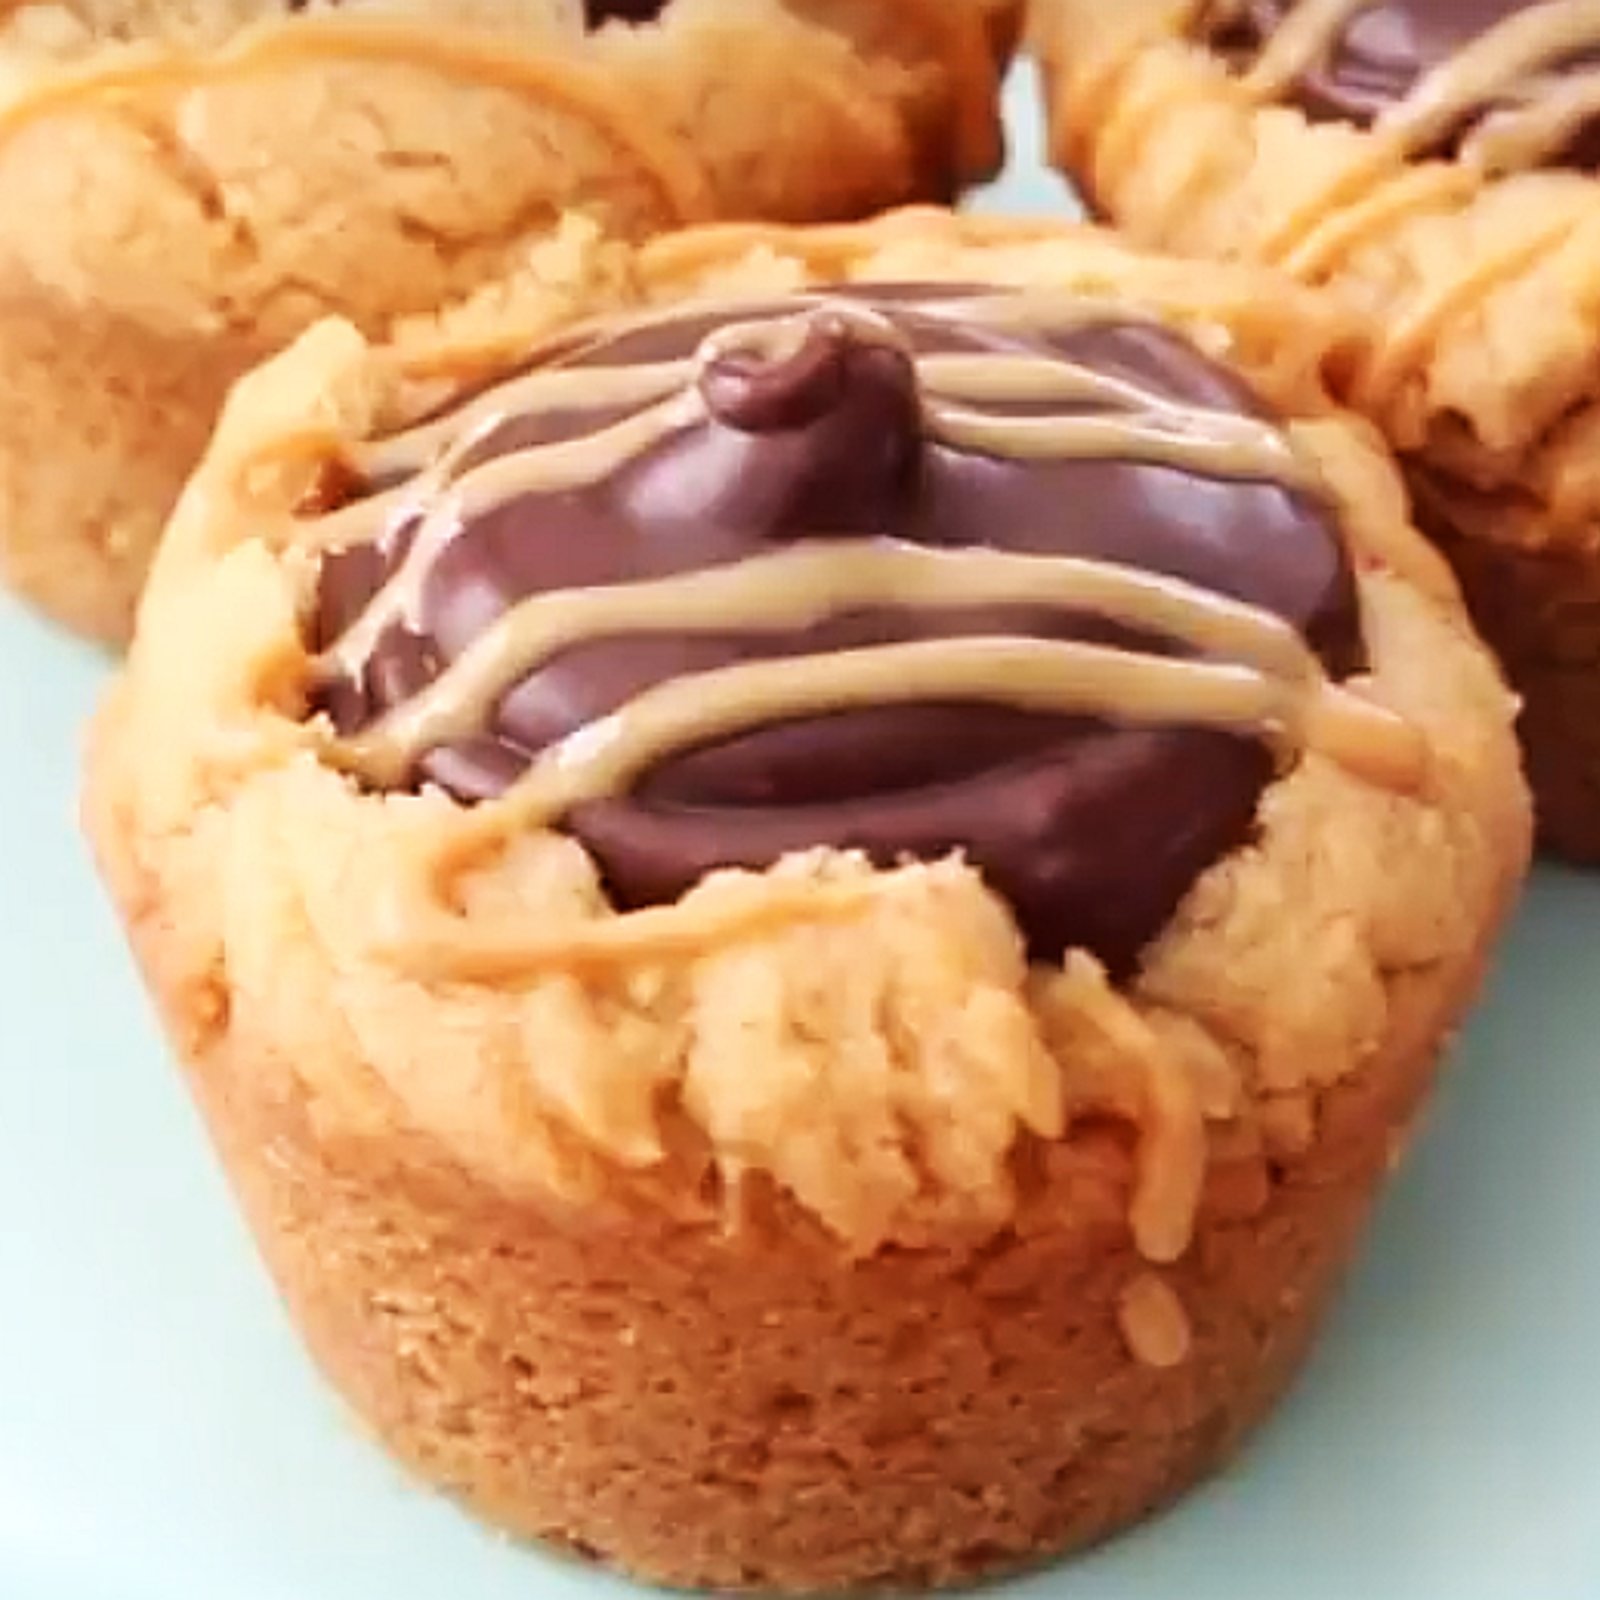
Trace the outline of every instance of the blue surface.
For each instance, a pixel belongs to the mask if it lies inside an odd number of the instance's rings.
[[[604,1600],[638,1590],[501,1542],[406,1483],[351,1428],[311,1373],[255,1260],[97,891],[73,824],[78,728],[103,676],[99,661],[0,601],[0,908],[0,1600]],[[1370,1250],[1305,1381],[1235,1469],[1161,1520],[1090,1557],[998,1592],[1041,1600],[1600,1600],[1600,959],[1600,882],[1546,870],[1535,883],[1485,1006],[1461,1043],[1428,1131],[1382,1213]],[[998,203],[1032,210],[1061,205],[1024,135]]]

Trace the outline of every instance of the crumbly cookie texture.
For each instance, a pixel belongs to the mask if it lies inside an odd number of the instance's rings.
[[[1578,860],[1600,860],[1600,649],[1593,619],[1600,586],[1600,476],[1591,467],[1600,406],[1600,181],[1569,170],[1486,176],[1453,161],[1406,161],[1370,132],[1341,123],[1311,123],[1296,107],[1258,102],[1215,54],[1186,37],[1198,8],[1189,0],[1132,0],[1114,7],[1091,0],[1033,0],[1032,23],[1044,65],[1056,154],[1106,214],[1145,243],[1195,254],[1266,262],[1337,296],[1366,330],[1335,375],[1340,396],[1375,420],[1414,472],[1423,523],[1450,554],[1478,622],[1528,706],[1521,726],[1544,838]]]
[[[0,263],[0,344],[9,427],[0,457],[0,578],[74,628],[113,642],[125,638],[154,541],[206,439],[227,386],[245,369],[322,315],[341,314],[375,337],[502,274],[576,206],[623,238],[726,216],[812,221],[859,216],[911,198],[943,199],[999,161],[997,91],[1010,6],[970,0],[673,0],[658,25],[587,32],[572,0],[374,0],[295,13],[254,0],[167,6],[125,0],[16,8],[0,26]]]
[[[853,229],[693,231],[629,253],[578,229],[505,286],[376,350],[347,324],[323,324],[240,386],[162,547],[130,659],[95,725],[87,774],[86,823],[131,939],[283,1294],[328,1374],[404,1461],[513,1531],[562,1542],[662,1582],[785,1589],[958,1580],[1097,1537],[1162,1500],[1224,1457],[1293,1371],[1478,978],[1527,858],[1529,822],[1505,687],[1468,628],[1448,569],[1407,526],[1405,500],[1373,435],[1327,404],[1320,373],[1347,335],[1336,313],[1257,272],[1152,260],[1099,232],[909,212]],[[1409,720],[1429,748],[1424,788],[1398,795],[1311,756],[1267,790],[1254,842],[1204,875],[1130,984],[1118,989],[1087,956],[1030,969],[1008,911],[959,859],[880,871],[826,851],[709,879],[661,918],[658,942],[621,961],[597,937],[617,923],[585,854],[559,834],[525,834],[453,871],[440,865],[469,813],[445,797],[365,794],[324,766],[303,712],[309,662],[299,623],[309,568],[291,516],[318,441],[362,436],[402,418],[571,316],[699,293],[906,278],[1040,285],[1118,296],[1235,362],[1289,418],[1341,505],[1356,557],[1372,667],[1359,689]]]

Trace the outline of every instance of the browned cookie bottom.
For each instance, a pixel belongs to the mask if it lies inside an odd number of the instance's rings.
[[[217,1058],[191,1078],[278,1285],[320,1365],[385,1445],[412,1470],[497,1525],[672,1586],[790,1591],[957,1584],[1064,1553],[1111,1534],[1226,1462],[1297,1372],[1431,1073],[1432,1004],[1407,1020],[1407,1062],[1392,1062],[1324,1102],[1323,1136],[1308,1157],[1275,1170],[1258,1160],[1213,1165],[1207,1211],[1189,1256],[1161,1274],[1185,1306],[1190,1342],[1182,1363],[1163,1368],[1130,1352],[1123,1297],[1143,1269],[1126,1242],[1127,1147],[1110,1136],[1056,1154],[1017,1230],[961,1252],[890,1250],[854,1263],[817,1233],[755,1229],[745,1238],[656,1221],[568,1228],[410,1153],[324,1146],[300,1106],[261,1100]]]

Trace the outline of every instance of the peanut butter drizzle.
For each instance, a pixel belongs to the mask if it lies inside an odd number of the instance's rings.
[[[448,840],[439,858],[422,858],[418,877],[389,886],[388,924],[394,931],[374,947],[383,960],[417,981],[503,982],[553,967],[567,972],[606,969],[633,958],[653,962],[698,955],[736,938],[775,934],[795,925],[850,921],[882,904],[885,879],[858,879],[841,883],[755,879],[743,890],[593,918],[534,932],[520,918],[498,928],[479,919],[469,923],[442,906],[439,881],[486,842],[480,834]]]
[[[1275,262],[1291,276],[1310,283],[1328,275],[1370,239],[1380,235],[1393,221],[1433,206],[1445,207],[1472,193],[1472,178],[1454,165],[1432,164],[1420,167],[1404,167],[1368,188],[1357,200],[1336,201],[1308,228],[1285,229],[1291,241]]]
[[[1393,323],[1366,369],[1357,376],[1353,398],[1363,407],[1380,408],[1387,405],[1445,326],[1466,313],[1474,303],[1481,303],[1494,289],[1559,250],[1579,225],[1572,217],[1558,217],[1555,222],[1527,237],[1513,237],[1509,248],[1475,257],[1469,270],[1441,281],[1432,291],[1418,296]]]
[[[663,362],[572,365],[573,358],[593,348],[594,340],[579,340],[549,366],[537,367],[486,389],[459,408],[358,449],[351,458],[358,469],[370,475],[419,469],[464,428],[537,412],[601,410],[656,404],[689,386],[705,363],[737,348],[747,348],[777,360],[792,352],[812,325],[811,317],[798,314],[725,324],[706,339],[698,356]],[[800,302],[862,337],[903,348],[905,344],[889,320],[867,309],[823,296],[805,296]],[[636,331],[681,317],[681,308],[667,312],[612,319],[609,332]]]
[[[1531,168],[1564,148],[1580,127],[1600,110],[1600,71],[1566,74],[1551,70],[1570,58],[1600,48],[1600,4],[1595,0],[1548,0],[1508,16],[1423,75],[1406,96],[1387,108],[1376,120],[1375,130],[1406,156],[1424,152],[1476,114],[1490,113],[1461,143],[1460,159],[1474,169],[1494,174]],[[1247,89],[1265,98],[1280,98],[1298,78],[1328,56],[1345,28],[1364,8],[1368,0],[1304,0],[1283,19],[1244,78]]]
[[[813,626],[838,611],[872,606],[939,607],[1009,604],[1088,610],[1117,623],[1173,638],[1209,655],[1241,658],[1246,664],[1294,683],[1315,684],[1320,670],[1314,655],[1291,626],[1259,610],[1166,577],[1084,559],[1032,556],[987,549],[935,550],[883,540],[852,540],[838,545],[817,541],[724,567],[636,583],[535,595],[509,610],[425,689],[348,743],[345,754],[354,767],[376,783],[400,783],[426,751],[466,736],[484,723],[505,691],[562,650],[589,639],[645,632],[724,631],[728,628],[790,630]]]
[[[755,660],[663,682],[548,748],[500,798],[480,805],[476,815],[491,834],[549,825],[577,806],[625,792],[641,774],[672,754],[777,721],[858,708],[946,700],[975,700],[1046,713],[1112,714],[1131,723],[1179,722],[1256,733],[1288,748],[1305,742],[1310,701],[1297,681],[1279,680],[1230,663],[1177,660],[1088,643],[980,636],[917,641],[825,653],[803,659]],[[1384,714],[1371,707],[1378,738],[1389,725]],[[1370,708],[1345,696],[1359,718]]]
[[[659,684],[544,751],[502,797],[477,807],[470,833],[553,823],[574,806],[623,791],[654,764],[674,753],[777,721],[872,705],[970,699],[1032,710],[1229,728],[1266,738],[1287,753],[1313,745],[1378,783],[1414,787],[1424,766],[1420,739],[1393,715],[1327,683],[1315,656],[1290,626],[1261,609],[1114,563],[976,549],[936,551],[877,539],[815,540],[724,568],[532,597],[512,607],[427,687],[359,734],[327,740],[330,761],[377,785],[402,782],[427,752],[485,726],[505,693],[560,650],[636,631],[794,630],[851,607],[1043,603],[1083,611],[1190,646],[1198,658],[1176,659],[1096,644],[1020,638],[956,637],[743,663]],[[351,626],[312,667],[319,677],[358,676],[388,626],[418,621],[423,588],[442,550],[468,520],[520,496],[597,483],[707,412],[696,381],[709,363],[737,349],[783,358],[822,321],[844,322],[856,336],[902,348],[917,367],[930,439],[1013,459],[1119,458],[1312,490],[1316,471],[1271,422],[1177,402],[1067,360],[1002,353],[915,355],[892,319],[858,303],[813,295],[803,316],[772,314],[722,326],[683,364],[551,368],[522,375],[471,401],[453,420],[467,425],[419,480],[313,522],[347,544],[377,537],[408,513],[418,520],[408,553]],[[504,417],[545,409],[614,408],[621,393],[644,406],[579,438],[527,447],[470,467],[462,464]],[[989,313],[999,326],[1127,319],[1122,307],[1060,308],[1059,297],[996,295],[919,305],[922,315]],[[391,465],[446,438],[449,421],[433,421],[371,447],[368,460],[391,449]],[[1019,416],[975,409],[985,403],[1055,402],[1092,407],[1081,414]]]
[[[1088,415],[1057,418],[1000,416],[957,406],[932,403],[927,408],[928,434],[942,443],[1017,459],[1055,460],[1120,458],[1173,467],[1198,475],[1240,479],[1267,478],[1290,487],[1311,487],[1315,482],[1285,436],[1250,418],[1198,413],[1189,408],[1156,404],[1146,414]]]
[[[503,417],[538,409],[604,409],[657,403],[683,388],[694,372],[691,361],[678,361],[629,365],[539,369],[487,389],[458,410],[357,449],[350,458],[357,469],[371,477],[421,469],[465,429],[498,421]]]
[[[419,504],[422,513],[408,554],[327,656],[332,665],[345,672],[357,671],[390,624],[416,616],[424,586],[446,544],[470,521],[526,493],[575,489],[601,481],[678,429],[689,426],[704,415],[703,403],[694,389],[682,389],[654,405],[587,436],[536,447],[492,459],[470,470],[435,476],[418,492],[401,492],[362,503],[378,510],[377,517],[353,523],[368,539],[379,535],[391,514],[410,504]],[[482,432],[491,431],[499,417],[489,417],[482,425]]]
[[[1280,22],[1244,79],[1249,90],[1269,98],[1281,95],[1301,76],[1326,56],[1349,21],[1360,11],[1367,0],[1304,0]]]
[[[1493,111],[1462,144],[1463,159],[1486,174],[1511,172],[1537,165],[1549,152],[1569,146],[1587,122],[1600,115],[1600,70],[1565,75],[1541,86],[1542,93],[1525,103]]]
[[[1540,75],[1549,67],[1584,50],[1600,46],[1600,5],[1591,0],[1549,0],[1544,4],[1512,14],[1426,74],[1405,99],[1387,110],[1379,122],[1380,129],[1396,137],[1409,149],[1426,148],[1471,113],[1484,109],[1503,96],[1527,96],[1530,106],[1547,100],[1559,80]],[[1523,141],[1522,150],[1530,161],[1540,160],[1551,151]]]

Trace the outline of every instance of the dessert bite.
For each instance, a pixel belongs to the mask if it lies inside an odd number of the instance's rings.
[[[9,428],[0,455],[0,579],[68,625],[114,643],[125,639],[155,537],[201,452],[223,394],[241,372],[323,315],[340,314],[381,340],[397,322],[467,296],[511,270],[573,210],[624,239],[724,217],[828,222],[911,200],[948,200],[999,163],[998,91],[1011,0],[663,0],[658,6],[582,4],[577,0],[362,0],[299,6],[244,0],[149,5],[148,0],[98,0],[98,4],[21,6],[0,19],[0,284],[0,342]]]
[[[1588,463],[1600,408],[1600,331],[1594,294],[1600,219],[1600,20],[1582,0],[1225,0],[1187,4],[1142,0],[1112,8],[1088,0],[1035,0],[1058,158],[1100,212],[1146,242],[1196,254],[1266,262],[1326,291],[1351,313],[1357,337],[1333,375],[1340,397],[1378,423],[1407,466],[1421,524],[1452,560],[1478,624],[1525,700],[1521,729],[1545,842],[1580,861],[1600,860],[1600,652],[1590,620],[1600,593],[1600,489]]]
[[[1474,987],[1527,861],[1529,822],[1506,692],[1371,434],[1330,404],[1320,382],[1342,328],[1316,301],[1260,273],[1149,258],[1096,231],[912,212],[838,229],[720,228],[539,258],[531,282],[383,348],[326,323],[239,386],[161,549],[130,658],[95,727],[84,805],[105,878],[283,1296],[329,1377],[401,1460],[510,1531],[566,1544],[661,1583],[790,1590],[958,1582],[1099,1538],[1222,1461],[1295,1370]]]

